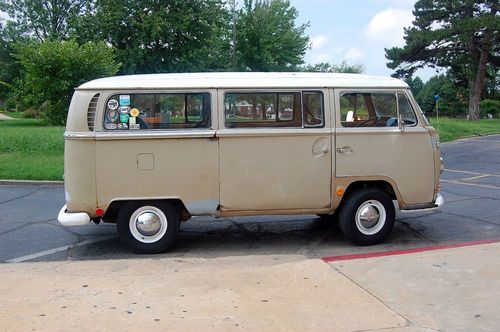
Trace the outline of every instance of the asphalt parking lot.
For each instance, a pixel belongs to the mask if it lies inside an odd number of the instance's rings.
[[[446,168],[442,177],[442,186],[445,205],[441,211],[430,213],[411,213],[400,216],[392,234],[384,244],[368,247],[357,247],[346,241],[338,231],[315,216],[275,216],[214,219],[209,217],[194,218],[182,225],[179,241],[168,253],[154,256],[160,258],[186,257],[205,258],[216,258],[232,256],[297,254],[312,258],[358,253],[401,249],[482,240],[500,240],[500,134],[461,140],[442,145],[442,153]],[[65,228],[59,225],[56,219],[58,211],[64,203],[64,188],[59,185],[0,185],[0,262],[49,261],[119,259],[138,257],[125,249],[118,239],[114,225],[103,224],[72,228]]]

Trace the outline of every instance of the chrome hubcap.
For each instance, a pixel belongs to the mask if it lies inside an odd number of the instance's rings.
[[[380,215],[376,208],[370,205],[366,205],[360,212],[360,221],[363,226],[364,227],[368,229],[371,228],[376,225],[380,217]]]
[[[131,235],[137,240],[143,243],[153,243],[161,240],[166,233],[168,226],[168,221],[164,212],[155,206],[142,206],[135,211],[131,216],[129,222],[129,227]]]
[[[355,218],[357,228],[362,234],[369,235],[373,235],[377,233],[382,229],[385,224],[386,220],[386,211],[384,205],[378,201],[374,200],[368,200],[359,206],[357,210]]]
[[[161,219],[158,215],[153,212],[143,212],[137,216],[136,221],[136,227],[140,234],[147,236],[152,236],[156,234],[160,231],[161,227]]]

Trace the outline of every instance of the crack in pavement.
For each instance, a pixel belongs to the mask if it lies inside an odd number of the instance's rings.
[[[376,329],[356,330],[352,332],[362,332],[381,331],[389,331],[397,329],[399,330],[402,329],[406,329],[414,327],[425,330],[439,332],[445,331],[440,329],[435,329],[419,325],[415,324],[412,325],[404,326],[399,326],[389,327]]]
[[[477,199],[489,199],[493,200],[500,201],[500,198],[493,197],[487,196],[479,196],[467,194],[462,194],[464,193],[452,191],[448,188],[449,189],[443,189],[442,192],[447,192],[454,195],[460,196],[464,196],[471,197]],[[458,184],[456,183],[450,183],[453,184]]]
[[[406,321],[406,325],[404,326],[398,326],[399,328],[413,326],[417,326],[413,323],[409,319],[386,303],[379,297],[357,282],[345,273],[338,268],[331,264],[328,264],[329,266],[347,279],[359,288],[367,293],[373,297],[378,301],[384,306],[391,311],[402,318]]]
[[[1,236],[17,231],[22,229],[30,225],[30,223],[23,223],[23,224],[15,228],[2,232],[0,232],[0,236]]]
[[[3,204],[8,203],[15,200],[24,198],[34,194],[40,191],[41,189],[42,188],[37,188],[37,189],[29,193],[21,195],[5,201],[1,201],[0,204],[0,205]]]
[[[467,219],[467,218],[483,223],[491,225],[498,227],[500,227],[500,225],[495,223],[484,220],[477,218],[469,216],[464,216],[459,214],[455,214],[450,212],[440,211],[440,213],[447,214],[454,216],[465,218]]]
[[[54,218],[50,218],[45,220],[32,222],[15,222],[23,225],[20,226],[9,230],[4,232],[0,232],[0,236],[3,235],[13,232],[17,230],[22,229],[29,226],[34,225],[44,224],[51,225],[50,222],[50,221],[54,220]]]

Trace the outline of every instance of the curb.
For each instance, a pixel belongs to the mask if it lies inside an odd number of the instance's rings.
[[[64,185],[64,181],[47,181],[41,180],[43,181],[35,180],[12,180],[0,179],[0,185],[42,185],[55,186]]]
[[[441,145],[445,144],[449,144],[458,143],[462,141],[470,140],[471,139],[484,137],[493,136],[500,136],[500,133],[490,133],[488,134],[482,134],[469,136],[460,138],[450,141],[440,143]]]

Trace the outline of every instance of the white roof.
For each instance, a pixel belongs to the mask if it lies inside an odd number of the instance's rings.
[[[378,88],[409,88],[404,81],[389,77],[354,74],[318,73],[295,72],[291,73],[257,72],[220,72],[216,73],[196,73],[129,75],[103,78],[90,81],[81,85],[78,89],[102,90],[109,89],[115,90],[126,89],[147,89],[198,88],[202,89],[215,88],[311,88],[334,87],[359,88],[367,87]]]

